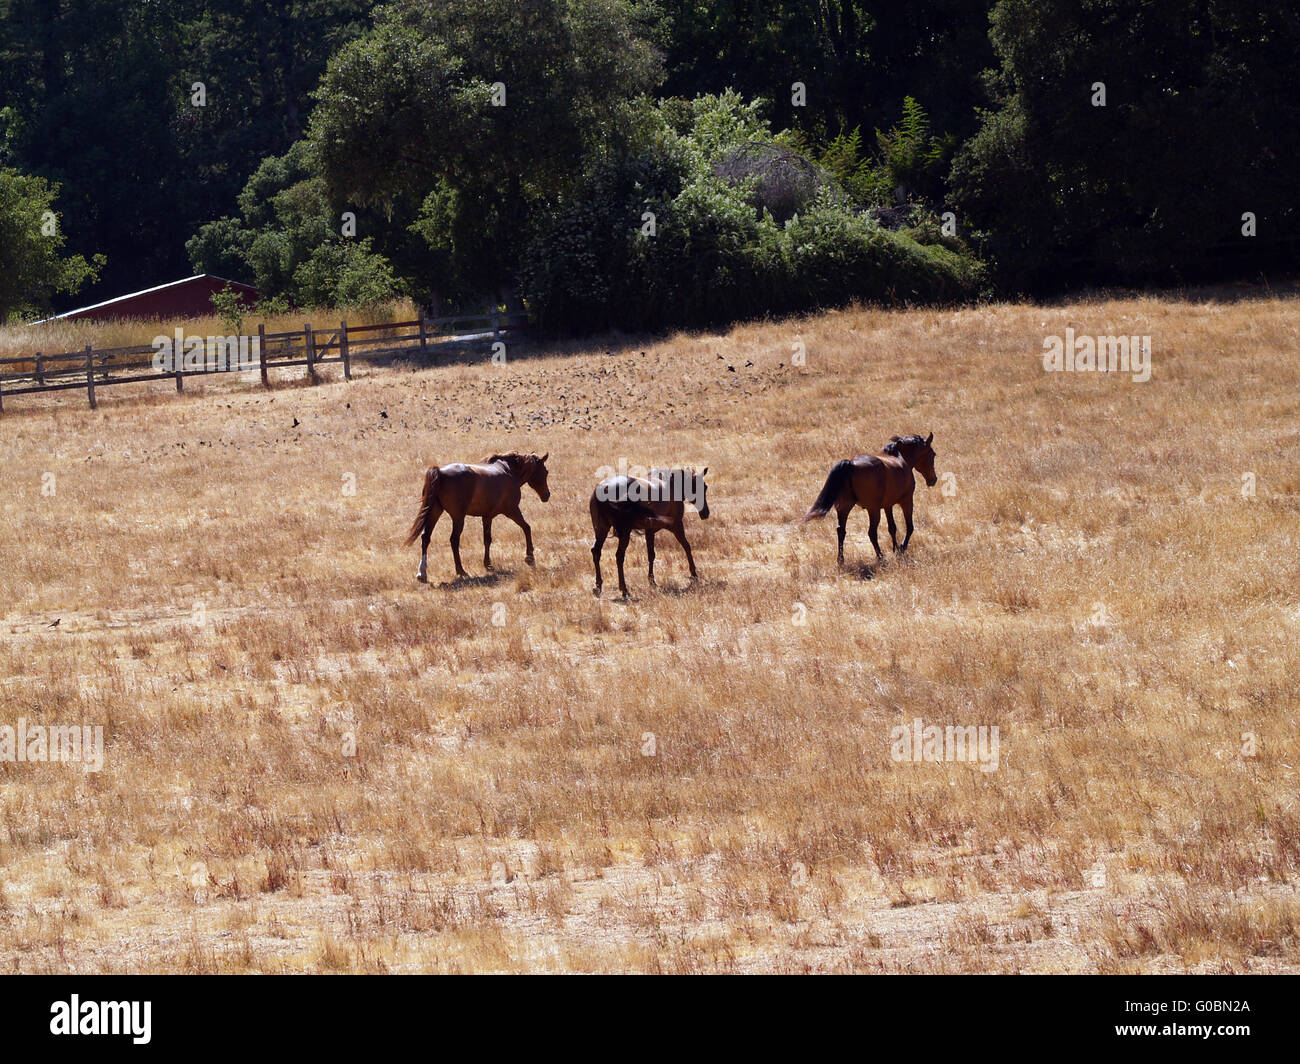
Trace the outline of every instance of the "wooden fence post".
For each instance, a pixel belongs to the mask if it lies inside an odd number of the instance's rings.
[[[343,362],[345,379],[351,380],[350,358],[347,334],[347,322],[343,319],[340,326],[339,340],[341,357]]]
[[[0,368],[0,414],[3,414],[3,370]]]
[[[37,384],[43,387],[45,384],[43,369],[43,357],[41,352],[37,352],[35,358]]]
[[[494,305],[492,309],[491,317],[493,332],[493,336],[494,342],[500,340],[500,328],[498,308]]]
[[[85,353],[87,376],[87,382],[89,403],[92,410],[97,409],[97,404],[95,392],[94,372],[92,352],[92,344],[87,344],[85,348]]]
[[[423,356],[427,353],[427,335],[425,314],[423,309],[421,308],[418,315],[420,351]]]
[[[307,371],[308,377],[314,379],[315,375],[315,345],[313,332],[309,323],[305,323],[304,330],[307,364]]]
[[[175,358],[174,362],[176,390],[178,394],[183,392],[183,378],[184,360],[183,355]],[[204,364],[207,365],[207,351],[205,345],[204,360]]]
[[[258,327],[260,371],[261,375],[261,382],[264,387],[269,387],[266,344],[265,335],[265,323],[260,323]]]

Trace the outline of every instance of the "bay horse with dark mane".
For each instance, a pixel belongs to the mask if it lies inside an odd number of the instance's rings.
[[[525,484],[532,488],[544,503],[550,499],[545,461],[549,455],[507,453],[492,456],[479,465],[457,463],[427,470],[419,509],[406,541],[408,546],[421,537],[421,560],[416,576],[419,581],[427,583],[427,550],[434,526],[444,511],[450,515],[452,523],[450,542],[458,578],[468,576],[461,563],[459,546],[465,516],[483,517],[484,568],[490,570],[491,523],[495,516],[505,516],[523,529],[526,540],[526,564],[534,565],[534,556],[531,529],[520,511],[521,488]]]
[[[591,551],[595,569],[595,596],[601,594],[603,584],[600,561],[604,542],[612,528],[618,539],[616,557],[620,590],[624,599],[628,597],[624,576],[624,561],[632,531],[643,531],[646,539],[650,585],[655,586],[653,567],[655,558],[654,537],[658,530],[670,530],[685,551],[692,582],[698,579],[692,552],[684,531],[685,502],[690,501],[695,505],[702,520],[709,517],[705,479],[707,467],[699,473],[682,469],[652,469],[645,478],[620,475],[603,480],[595,489],[590,500],[590,510],[595,540]]]
[[[879,455],[862,455],[839,461],[834,465],[820,494],[805,516],[803,522],[823,517],[834,507],[838,515],[838,564],[844,566],[844,543],[848,516],[855,506],[861,506],[869,512],[869,536],[878,559],[884,558],[876,536],[881,509],[885,512],[894,549],[900,553],[905,551],[913,531],[914,468],[922,474],[928,486],[933,487],[937,481],[934,469],[935,453],[931,446],[933,432],[926,439],[916,435],[892,438]],[[898,543],[892,507],[900,505],[905,520],[906,534],[902,544]]]

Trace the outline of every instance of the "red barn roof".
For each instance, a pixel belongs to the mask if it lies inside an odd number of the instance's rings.
[[[181,319],[205,316],[215,312],[210,297],[228,286],[240,295],[246,304],[254,303],[260,294],[256,288],[207,274],[200,274],[63,313],[46,320],[158,318],[174,318]]]

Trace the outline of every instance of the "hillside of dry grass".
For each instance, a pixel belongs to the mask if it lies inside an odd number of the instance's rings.
[[[0,761],[0,956],[7,971],[1300,971],[1300,551],[1300,306],[1292,295],[1231,303],[1148,298],[904,312],[857,310],[657,342],[554,345],[506,363],[363,369],[354,382],[262,389],[235,380],[111,389],[92,413],[82,397],[22,397],[0,418],[0,722],[102,725],[104,769]],[[445,519],[434,534],[427,587],[413,579],[419,551],[399,546],[416,508],[422,468],[508,449],[551,453],[550,504],[525,494],[539,564],[524,567],[522,535],[504,520],[494,526],[495,576],[482,576],[478,521],[467,522],[463,551],[472,579],[454,584]],[[702,582],[691,588],[679,548],[661,538],[652,590],[640,540],[628,552],[629,603],[610,598],[614,551],[605,550],[606,598],[593,599],[587,499],[602,467],[707,464],[711,519],[687,518]],[[836,458],[878,449],[892,434],[933,431],[941,487],[917,489],[917,529],[908,553],[872,566],[864,513],[849,522],[848,570],[836,570],[834,523],[797,525]],[[1043,338],[1065,331],[1152,336],[1152,379],[1043,372]],[[891,730],[913,722],[999,728],[999,767],[893,760]]]

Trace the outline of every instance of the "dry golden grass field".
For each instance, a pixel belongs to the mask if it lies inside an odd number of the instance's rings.
[[[0,761],[0,961],[7,972],[559,971],[604,972],[1300,972],[1300,304],[1294,291],[1239,300],[1141,298],[919,311],[856,310],[646,343],[621,340],[513,352],[509,362],[360,368],[354,382],[252,384],[229,379],[105,389],[94,413],[81,393],[13,399],[0,422],[0,724],[103,726],[104,766]],[[495,576],[483,577],[478,521],[465,526],[466,581],[453,583],[446,519],[435,530],[428,586],[414,580],[419,549],[400,545],[416,510],[423,468],[507,450],[550,452],[550,504],[525,491],[538,566],[524,566],[522,533],[502,519],[494,527]],[[593,598],[587,502],[599,468],[628,464],[709,466],[711,519],[686,518],[702,581],[688,587],[683,554],[661,535],[656,590],[647,586],[641,538],[628,553],[629,602],[617,600],[612,543],[605,551],[605,598]],[[939,487],[917,486],[917,529],[907,554],[871,566],[865,513],[850,519],[847,570],[836,569],[834,519],[799,526],[835,459],[880,448],[893,434],[934,431]],[[1152,378],[1043,372],[1044,337],[1075,333],[1150,335]],[[894,760],[891,730],[919,719],[926,725],[999,728],[998,764]]]

